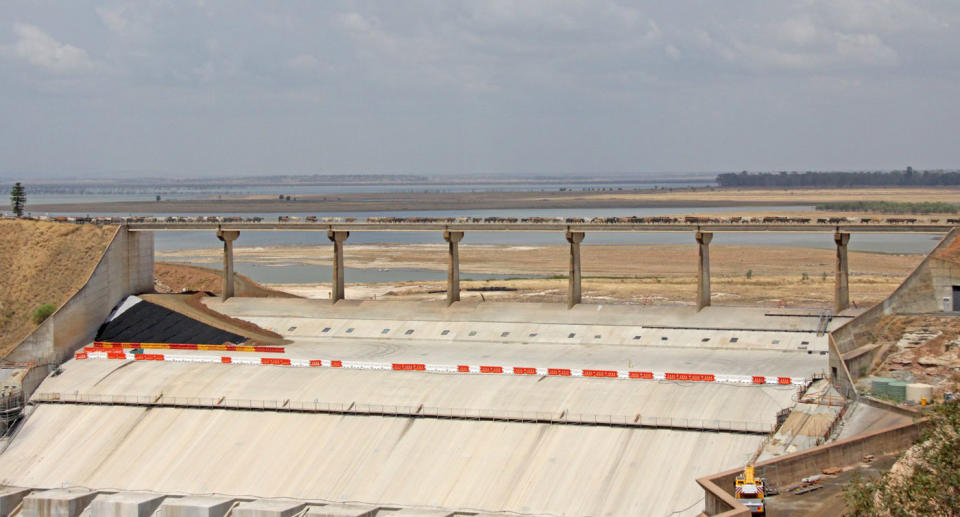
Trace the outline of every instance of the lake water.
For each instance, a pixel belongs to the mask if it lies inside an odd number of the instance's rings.
[[[507,191],[554,192],[562,189],[573,191],[619,190],[645,190],[657,188],[676,188],[716,186],[716,182],[709,180],[696,180],[676,182],[632,181],[591,184],[572,182],[518,183],[401,183],[386,183],[351,185],[327,185],[205,186],[196,188],[120,186],[84,187],[82,191],[33,190],[27,185],[27,197],[30,204],[125,202],[154,202],[157,195],[166,200],[182,200],[215,198],[219,196],[251,195],[292,196],[360,193],[495,192]]]

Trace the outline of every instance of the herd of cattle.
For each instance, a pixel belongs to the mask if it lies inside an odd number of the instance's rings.
[[[902,217],[839,217],[819,218],[772,216],[744,217],[740,216],[718,217],[691,216],[599,217],[592,218],[530,217],[521,218],[509,217],[375,217],[360,218],[348,217],[292,216],[280,215],[276,220],[280,223],[372,223],[383,224],[424,223],[457,224],[483,223],[494,224],[709,224],[960,224],[960,218]],[[40,216],[29,219],[63,222],[103,224],[156,223],[256,223],[273,222],[261,217],[221,216],[140,216],[54,217]]]

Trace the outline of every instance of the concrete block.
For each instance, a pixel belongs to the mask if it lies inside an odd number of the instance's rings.
[[[374,506],[343,504],[333,504],[321,506],[311,506],[305,517],[376,517],[379,512],[379,508]]]
[[[97,492],[84,489],[53,489],[39,492],[35,492],[23,498],[23,506],[20,513],[21,517],[77,517],[96,496]]]
[[[112,494],[102,494],[96,497],[91,504],[91,517],[150,517],[160,505],[166,495],[144,492],[120,492]]]
[[[198,497],[167,498],[160,506],[160,517],[222,517],[229,511],[235,500],[231,498],[217,497],[208,497],[196,496]]]
[[[261,499],[258,500],[240,503],[232,513],[232,517],[292,517],[301,512],[307,504],[301,501],[278,499]]]
[[[469,513],[464,513],[456,514],[448,510],[428,509],[421,509],[406,508],[384,514],[387,516],[392,517],[448,517],[456,515],[474,515]]]
[[[16,506],[20,504],[24,497],[31,492],[31,489],[16,488],[10,487],[0,488],[0,517],[7,517],[13,510]]]

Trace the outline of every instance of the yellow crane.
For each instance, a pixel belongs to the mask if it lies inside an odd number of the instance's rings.
[[[743,472],[735,480],[735,496],[738,501],[750,509],[752,515],[757,516],[761,516],[765,515],[764,489],[764,482],[762,478],[755,477],[754,465],[746,465]]]

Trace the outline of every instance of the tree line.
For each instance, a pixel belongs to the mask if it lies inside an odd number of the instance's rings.
[[[798,172],[785,172],[749,173],[745,171],[738,173],[723,173],[718,175],[716,181],[722,187],[846,187],[869,186],[951,186],[960,185],[960,171],[926,170],[918,171],[909,166],[905,170],[862,172],[818,172],[814,171]]]
[[[905,202],[883,201],[845,201],[843,202],[831,202],[816,204],[815,209],[823,211],[858,211],[903,214],[955,214],[960,212],[960,205],[942,202]]]

